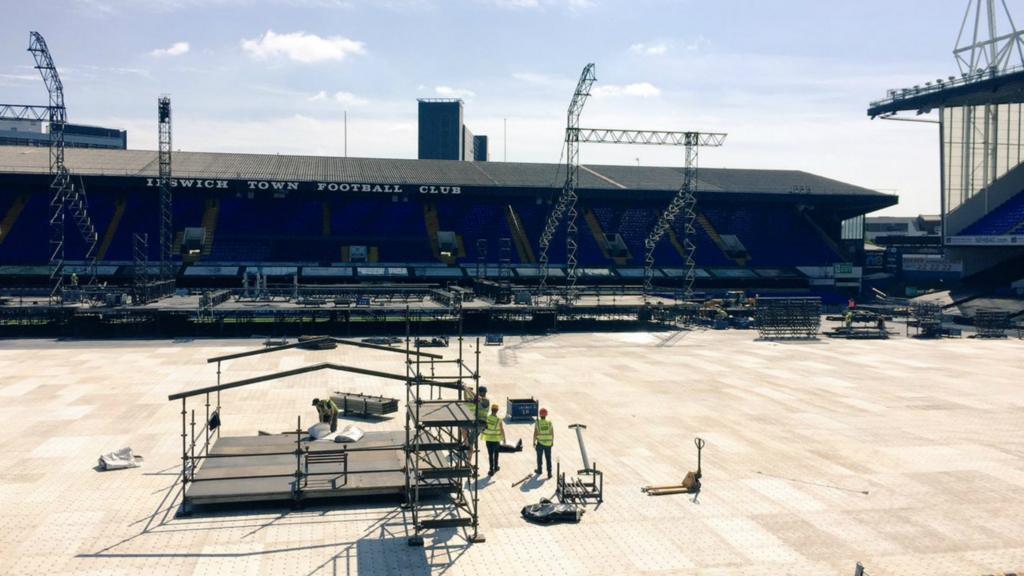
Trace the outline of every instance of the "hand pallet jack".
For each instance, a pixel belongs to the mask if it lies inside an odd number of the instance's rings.
[[[641,488],[641,492],[648,494],[650,496],[655,496],[677,494],[694,494],[694,502],[696,502],[701,489],[701,479],[702,475],[701,462],[701,451],[705,445],[705,441],[698,437],[693,440],[698,452],[698,466],[696,472],[692,471],[688,472],[682,483],[677,485],[645,486]]]

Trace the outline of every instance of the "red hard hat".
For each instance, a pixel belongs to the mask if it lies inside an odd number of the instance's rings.
[[[542,416],[547,416],[548,412],[546,408],[541,408],[539,412],[539,415]]]

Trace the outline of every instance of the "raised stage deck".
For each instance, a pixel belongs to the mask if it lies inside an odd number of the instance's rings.
[[[220,437],[210,448],[210,457],[203,460],[195,475],[195,481],[189,484],[186,495],[192,505],[293,500],[296,467],[295,436],[290,434],[271,435],[240,437]],[[351,449],[382,448],[378,451],[349,451],[347,480],[341,473],[339,464],[311,464],[310,472],[338,472],[338,475],[313,475],[302,489],[302,499],[360,496],[402,495],[405,489],[404,460],[405,431],[368,431],[358,442],[345,444]],[[302,440],[301,444],[312,452],[337,450],[343,445],[327,440],[317,441]],[[379,472],[364,473],[372,470],[383,470]]]

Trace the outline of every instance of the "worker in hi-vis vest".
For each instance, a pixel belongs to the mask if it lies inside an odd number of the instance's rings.
[[[536,451],[536,457],[537,463],[535,471],[536,476],[541,474],[542,460],[546,458],[546,467],[548,479],[552,477],[551,451],[554,439],[554,428],[552,422],[546,418],[548,413],[547,408],[541,408],[539,412],[539,418],[535,423],[533,436],[533,440]]]
[[[478,446],[478,438],[480,434],[486,427],[486,420],[489,414],[490,401],[487,397],[487,388],[481,385],[477,390],[476,395],[473,400],[465,405],[468,413],[475,415],[476,425],[463,428],[463,436],[468,446],[469,454],[470,457],[474,456]]]
[[[486,426],[482,434],[487,446],[489,467],[488,476],[491,476],[500,470],[499,464],[500,444],[505,441],[505,434],[501,418],[497,414],[500,407],[496,404],[492,403],[490,409],[491,413],[486,419]]]
[[[332,399],[328,399],[322,400],[314,397],[312,404],[318,412],[319,422],[324,423],[329,423],[331,432],[336,432],[339,409]]]

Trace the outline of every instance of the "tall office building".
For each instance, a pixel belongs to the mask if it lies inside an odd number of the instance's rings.
[[[418,99],[418,158],[466,161],[487,161],[487,136],[475,136],[463,122],[463,102],[459,99]],[[482,152],[476,149],[482,141]]]
[[[459,99],[419,99],[418,104],[418,159],[460,160],[464,159],[463,118],[463,102]]]
[[[489,161],[488,138],[486,135],[478,135],[473,137],[473,160],[475,161],[482,162]]]

